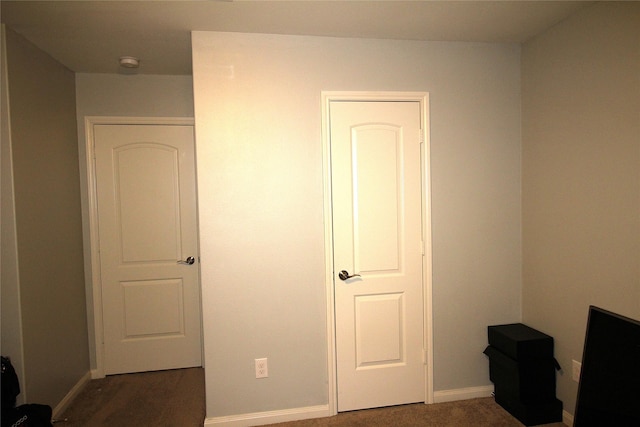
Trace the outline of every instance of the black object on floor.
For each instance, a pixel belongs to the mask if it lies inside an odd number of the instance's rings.
[[[496,402],[527,426],[557,422],[562,421],[562,402],[555,397],[556,381],[556,371],[559,366],[553,355],[553,338],[541,332],[520,323],[514,324],[488,326],[488,335],[489,345],[484,352],[490,359],[490,380],[494,383]]]
[[[14,368],[9,358],[1,356],[1,401],[2,405],[0,410],[2,427],[52,427],[51,419],[52,417],[52,409],[49,405],[35,404],[26,404],[16,407],[16,398],[20,392],[20,388],[18,378]]]

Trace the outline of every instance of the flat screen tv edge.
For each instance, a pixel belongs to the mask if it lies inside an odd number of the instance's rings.
[[[595,306],[590,306],[587,325],[574,421],[574,427],[606,426],[627,427],[640,427],[640,321],[617,314]]]

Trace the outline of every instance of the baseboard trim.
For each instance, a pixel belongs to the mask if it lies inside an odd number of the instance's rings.
[[[489,397],[493,395],[494,390],[494,386],[482,386],[480,387],[476,387],[439,391],[434,392],[434,403],[439,403],[485,397]],[[574,419],[573,415],[565,410],[562,411],[562,423],[569,427],[573,427]]]
[[[563,410],[563,422],[566,426],[571,427],[573,427],[574,419],[574,415],[571,414],[565,410]]]
[[[335,415],[329,412],[329,405],[320,405],[318,406],[306,407],[283,410],[252,413],[220,417],[206,418],[204,421],[204,426],[247,427],[316,418],[327,417]],[[438,391],[434,391],[434,403],[440,403],[478,398],[489,397],[493,396],[494,386],[480,386],[457,389]],[[574,416],[563,409],[563,423],[569,427],[573,426]]]
[[[100,379],[105,378],[105,375],[103,371],[98,369],[93,369],[90,371],[91,379]]]
[[[434,403],[440,403],[453,401],[473,399],[473,398],[490,397],[494,391],[493,385],[488,386],[472,387],[457,389],[438,391],[434,391]]]
[[[332,416],[329,410],[329,405],[320,405],[318,406],[304,407],[281,410],[242,414],[229,416],[208,418],[204,419],[204,426],[218,426],[222,425],[226,427],[246,427],[255,426],[307,419]]]
[[[53,415],[52,415],[54,419],[63,413],[91,379],[91,372],[87,371],[80,379],[69,391],[53,410]]]

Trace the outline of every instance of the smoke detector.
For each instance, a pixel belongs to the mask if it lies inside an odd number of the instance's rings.
[[[121,67],[130,69],[139,67],[139,59],[135,57],[129,56],[123,56],[119,58],[119,63]]]

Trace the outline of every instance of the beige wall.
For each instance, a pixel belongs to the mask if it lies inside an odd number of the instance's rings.
[[[191,76],[96,74],[76,73],[76,99],[78,142],[78,149],[80,160],[80,186],[82,194],[82,203],[85,257],[85,275],[87,302],[89,345],[91,368],[96,369],[95,328],[94,324],[92,276],[87,179],[85,116],[158,117],[193,117],[193,93]]]
[[[22,325],[20,311],[20,299],[17,257],[17,246],[15,222],[15,204],[13,182],[13,171],[11,149],[11,139],[9,119],[9,106],[8,85],[6,61],[6,44],[5,27],[2,23],[1,30],[1,69],[0,73],[1,81],[0,95],[1,151],[1,176],[0,180],[1,196],[0,210],[1,214],[0,225],[1,232],[0,267],[1,278],[0,282],[1,322],[2,328],[0,336],[1,340],[0,347],[2,354],[10,357],[21,385],[24,381],[22,337]],[[22,392],[18,397],[17,404],[25,403],[25,396]]]
[[[604,2],[585,9],[524,45],[522,57],[523,103],[523,321],[555,337],[556,356],[565,372],[558,377],[557,393],[569,414],[574,411],[578,383],[571,381],[571,359],[581,361],[588,308],[593,304],[640,320],[640,2],[614,3]]]
[[[17,34],[7,28],[7,54],[10,125],[15,209],[19,296],[24,375],[22,387],[28,401],[56,406],[72,387],[87,373],[89,366],[83,268],[82,236],[75,112],[75,89],[74,74]],[[6,329],[21,328],[17,322],[9,324],[2,323],[3,335]]]
[[[434,363],[436,392],[463,392],[472,387],[489,386],[488,361],[482,352],[487,342],[486,325],[520,321],[521,276],[520,205],[520,48],[516,45],[468,43],[439,43],[195,32],[193,38],[195,111],[201,246],[207,404],[207,416],[212,417],[320,405],[328,403],[322,157],[320,96],[323,90],[429,91],[430,95],[433,253]],[[269,358],[269,380],[254,379],[253,358]]]

